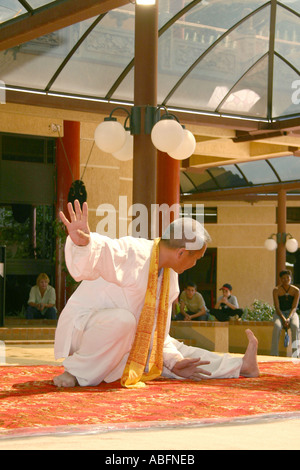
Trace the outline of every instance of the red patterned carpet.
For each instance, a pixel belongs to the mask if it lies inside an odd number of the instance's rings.
[[[0,366],[0,438],[57,433],[104,432],[110,430],[139,429],[156,427],[191,426],[225,423],[257,417],[300,417],[300,363],[286,362],[260,363],[261,377],[253,379],[247,378],[216,380],[206,380],[199,382],[184,382],[166,379],[160,379],[148,383],[144,389],[123,389],[118,382],[91,387],[57,388],[52,384],[52,377],[62,372],[62,367],[46,366]]]

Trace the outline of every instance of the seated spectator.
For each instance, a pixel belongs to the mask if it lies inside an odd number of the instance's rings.
[[[204,321],[208,319],[208,316],[206,307],[205,302],[202,296],[196,289],[196,284],[190,281],[180,296],[180,312],[176,319],[178,320],[197,321]]]
[[[232,286],[226,282],[220,289],[223,295],[218,298],[214,308],[209,312],[219,321],[228,321],[231,317],[235,317],[237,314],[239,318],[243,315],[243,310],[239,308],[239,305],[236,296],[232,295]]]
[[[296,310],[299,302],[299,289],[290,283],[292,279],[290,270],[284,270],[279,273],[281,284],[273,289],[273,295],[275,310],[273,319],[274,323],[272,338],[271,355],[275,356],[279,356],[279,342],[281,331],[284,328],[286,332],[290,327],[292,335],[292,353],[293,357],[299,357],[299,317]]]
[[[27,310],[26,315],[26,319],[57,319],[57,310],[55,306],[56,302],[56,296],[55,289],[49,285],[49,278],[46,273],[42,273],[37,277],[36,285],[31,288],[29,297]]]

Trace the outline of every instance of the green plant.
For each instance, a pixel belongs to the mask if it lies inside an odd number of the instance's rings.
[[[275,307],[271,305],[266,302],[259,300],[254,300],[254,301],[250,307],[246,307],[244,310],[244,315],[243,313],[242,319],[248,321],[272,321],[274,312],[275,311]]]

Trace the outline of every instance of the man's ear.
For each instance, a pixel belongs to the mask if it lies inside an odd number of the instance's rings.
[[[177,253],[178,258],[181,258],[184,253],[186,250],[184,247],[180,247],[182,248],[178,248]]]

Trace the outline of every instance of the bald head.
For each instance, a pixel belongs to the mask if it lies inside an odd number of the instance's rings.
[[[211,239],[208,233],[201,223],[194,219],[187,217],[183,217],[175,220],[170,224],[162,236],[161,240],[170,248],[184,248],[191,251],[196,250],[201,250]]]

